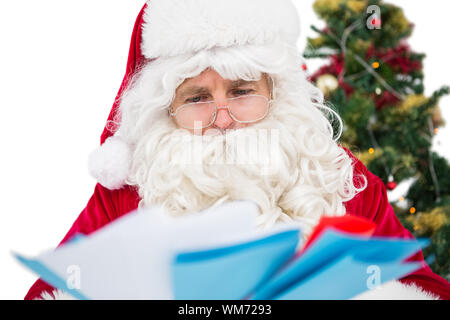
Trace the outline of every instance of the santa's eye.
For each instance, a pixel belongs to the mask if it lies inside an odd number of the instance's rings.
[[[206,101],[208,101],[209,96],[205,95],[201,95],[197,96],[190,98],[186,100],[186,103],[196,103]]]
[[[240,96],[241,95],[246,95],[251,93],[255,90],[249,89],[235,89],[234,91],[233,89],[233,94],[236,95]]]

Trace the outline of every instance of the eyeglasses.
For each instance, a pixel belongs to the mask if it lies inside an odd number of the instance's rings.
[[[227,109],[230,116],[234,121],[241,123],[253,123],[261,120],[267,116],[270,104],[273,101],[264,96],[252,94],[254,95],[245,95],[234,98],[227,99],[227,106],[218,107],[215,101],[199,102],[185,104],[179,107],[173,112],[169,111],[169,115],[175,118],[178,125],[186,129],[201,129],[209,127],[216,121],[217,114],[219,109]]]

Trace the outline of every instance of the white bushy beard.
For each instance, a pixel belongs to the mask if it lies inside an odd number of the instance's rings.
[[[192,212],[196,212],[229,200],[254,200],[260,208],[258,224],[264,228],[270,228],[274,223],[294,221],[302,226],[303,237],[307,237],[322,215],[342,215],[346,212],[342,202],[348,200],[355,195],[349,192],[353,175],[351,161],[346,154],[329,135],[314,127],[310,118],[305,118],[292,102],[284,101],[275,105],[266,119],[248,127],[230,131],[222,135],[202,137],[196,136],[185,130],[176,130],[172,119],[168,118],[159,119],[138,142],[135,148],[128,183],[137,186],[141,198],[140,207],[148,205],[163,205],[169,214],[177,216]],[[247,152],[254,158],[249,160],[239,152],[232,151],[242,146],[242,141],[237,137],[250,136],[255,133],[263,139],[258,139],[257,152]]]

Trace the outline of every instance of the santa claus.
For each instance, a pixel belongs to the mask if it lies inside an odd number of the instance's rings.
[[[337,142],[342,130],[341,119],[324,103],[322,93],[308,81],[302,68],[301,56],[296,47],[299,31],[298,11],[289,0],[152,0],[147,2],[138,16],[133,33],[126,74],[101,138],[101,147],[90,156],[90,171],[98,181],[92,197],[61,243],[65,243],[78,233],[89,234],[115,219],[139,207],[150,205],[162,205],[168,214],[176,216],[186,215],[232,200],[254,200],[260,211],[258,223],[263,228],[269,228],[278,222],[294,222],[301,225],[305,241],[322,215],[337,216],[348,214],[363,217],[376,223],[375,235],[412,238],[412,234],[401,225],[388,201],[383,182],[366,169],[363,164]],[[410,259],[423,262],[423,268],[398,281],[385,284],[382,290],[374,290],[358,298],[407,299],[446,299],[450,297],[450,287],[447,281],[433,273],[423,260],[422,252]],[[28,292],[26,299],[65,298],[64,294],[39,279]]]

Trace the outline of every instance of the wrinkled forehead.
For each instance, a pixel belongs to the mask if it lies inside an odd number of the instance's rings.
[[[253,78],[242,78],[240,77],[232,79],[222,75],[218,72],[211,68],[207,68],[195,77],[190,77],[185,79],[178,87],[178,89],[189,86],[207,86],[211,85],[222,84],[228,87],[253,86],[258,86],[262,84],[267,83],[269,77],[266,73],[258,72]]]
[[[273,84],[269,75],[261,72],[254,80],[239,78],[234,80],[221,76],[218,72],[213,69],[208,68],[195,77],[187,78],[176,88],[175,93],[178,98],[182,98],[197,94],[206,93],[216,90],[225,89],[225,90],[240,89],[251,89],[259,93],[271,92]]]

